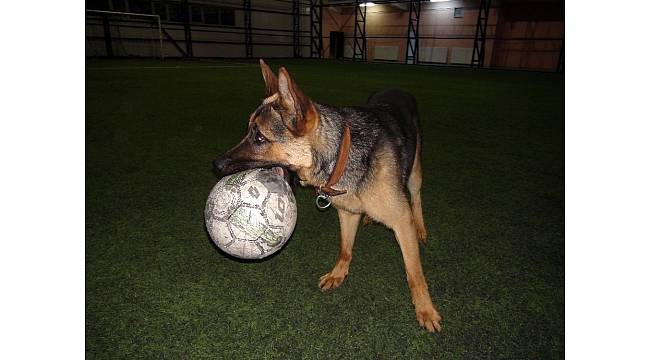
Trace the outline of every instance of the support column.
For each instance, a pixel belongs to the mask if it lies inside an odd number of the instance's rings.
[[[406,55],[405,64],[418,64],[419,60],[419,23],[421,8],[421,0],[411,0],[409,7],[409,22],[407,30],[407,38]]]
[[[189,5],[188,0],[183,0],[181,6],[182,6],[184,26],[185,39],[186,57],[193,57],[192,35],[191,24],[191,20],[190,18],[191,14]]]
[[[104,33],[104,35],[105,45],[107,57],[113,57],[112,39],[111,34],[109,20],[107,15],[103,13],[102,18]]]
[[[366,14],[367,6],[359,6],[363,3],[362,0],[355,0],[355,18],[354,33],[353,56],[353,61],[367,61],[367,57],[366,24]]]
[[[300,0],[293,0],[293,50],[294,58],[301,58],[301,41],[300,25],[301,21],[300,10]]]
[[[310,57],[315,58],[322,58],[323,54],[322,26],[322,0],[310,0]]]
[[[484,65],[485,51],[485,47],[487,32],[487,28],[490,5],[491,0],[480,0],[477,22],[475,33],[474,43],[471,63],[471,67],[476,66],[481,69]]]
[[[253,58],[253,50],[251,22],[252,22],[251,15],[252,11],[251,10],[251,0],[243,0],[244,14],[245,38],[245,52],[247,58]]]

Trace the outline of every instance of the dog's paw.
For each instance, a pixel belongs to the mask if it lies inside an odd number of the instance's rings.
[[[425,227],[423,226],[416,226],[417,237],[419,241],[419,243],[427,243],[427,232]]]
[[[416,309],[416,314],[417,320],[420,326],[429,332],[441,332],[442,328],[442,319],[439,313],[435,309],[434,307],[428,307],[430,308]]]
[[[346,275],[335,275],[331,272],[320,277],[319,286],[322,291],[333,290],[337,288],[342,284],[345,279]]]

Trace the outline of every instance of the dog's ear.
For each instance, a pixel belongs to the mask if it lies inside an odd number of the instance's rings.
[[[269,66],[265,63],[263,59],[259,60],[262,73],[265,82],[266,88],[266,98],[278,92],[278,79]]]
[[[302,92],[290,76],[287,70],[283,67],[279,68],[278,86],[278,90],[283,107],[291,113],[296,115],[294,124],[287,124],[294,134],[302,136],[313,130],[318,120],[318,115],[314,106],[310,99]]]

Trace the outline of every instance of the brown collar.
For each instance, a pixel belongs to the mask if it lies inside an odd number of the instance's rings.
[[[336,164],[326,184],[323,186],[317,188],[317,192],[321,195],[334,196],[340,195],[346,193],[346,190],[338,190],[331,188],[339,181],[343,174],[348,160],[351,144],[351,135],[349,127],[347,125],[344,130]]]

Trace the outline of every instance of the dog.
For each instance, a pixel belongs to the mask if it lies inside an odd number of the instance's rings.
[[[284,67],[280,68],[277,77],[261,58],[260,64],[266,88],[266,97],[248,119],[248,130],[241,142],[214,161],[215,172],[222,176],[253,168],[271,168],[286,178],[294,174],[302,186],[312,186],[317,189],[319,203],[326,208],[330,203],[337,209],[340,225],[340,247],[337,260],[331,271],[320,277],[319,286],[323,291],[338,288],[347,276],[359,222],[364,215],[392,229],[402,252],[407,278],[418,323],[429,332],[441,331],[442,319],[432,302],[422,268],[419,252],[419,243],[425,241],[427,234],[423,218],[421,195],[422,177],[420,128],[416,102],[414,96],[399,90],[387,90],[373,93],[362,107],[333,107],[313,101],[303,93]]]

